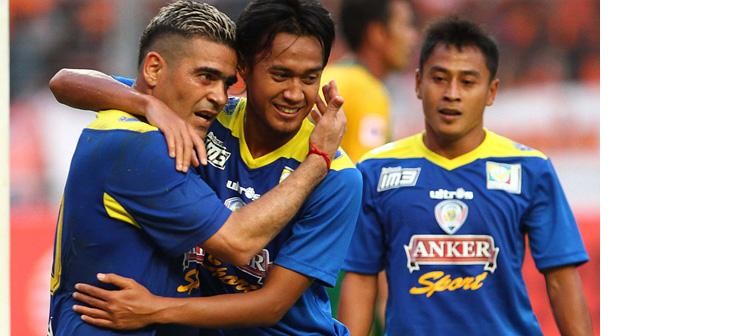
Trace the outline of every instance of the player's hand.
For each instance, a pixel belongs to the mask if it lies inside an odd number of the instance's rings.
[[[196,167],[207,164],[207,153],[204,142],[196,133],[193,128],[189,126],[185,120],[178,115],[160,100],[152,96],[147,96],[147,107],[145,110],[145,116],[149,123],[159,128],[160,132],[164,135],[168,146],[168,151],[171,158],[175,158],[176,162],[176,170],[186,173],[190,164]]]
[[[340,96],[334,81],[331,81],[323,87],[322,90],[326,103],[318,94],[316,98],[316,103],[317,109],[312,111],[311,115],[316,124],[314,130],[310,136],[310,144],[329,155],[330,159],[334,159],[334,156],[341,142],[345,132],[346,126],[346,120],[343,108],[344,98]]]
[[[88,306],[74,305],[73,310],[80,315],[83,321],[94,326],[122,330],[130,330],[144,327],[155,322],[153,315],[161,309],[160,305],[156,303],[159,298],[151,293],[144,287],[132,279],[110,273],[97,275],[99,280],[104,283],[111,284],[120,288],[119,290],[107,290],[87,284],[76,284],[73,298]]]

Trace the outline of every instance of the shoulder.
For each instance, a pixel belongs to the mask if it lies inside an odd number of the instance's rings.
[[[396,141],[391,142],[376,148],[364,154],[360,160],[360,164],[372,164],[375,160],[382,159],[406,159],[424,157],[423,153],[419,150],[423,135],[419,133]]]
[[[216,119],[220,124],[232,131],[237,128],[242,127],[242,121],[245,110],[246,104],[247,102],[245,98],[237,97],[229,97],[227,102],[222,111],[217,115]]]
[[[482,146],[479,147],[480,156],[487,157],[511,157],[534,158],[545,160],[549,159],[543,152],[517,142],[499,134],[491,131],[487,131],[487,136]]]

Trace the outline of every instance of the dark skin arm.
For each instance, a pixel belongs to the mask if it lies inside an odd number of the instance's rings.
[[[207,158],[205,146],[202,140],[188,124],[161,101],[153,96],[141,93],[119,82],[109,75],[94,70],[76,69],[61,69],[49,80],[49,88],[56,98],[58,102],[75,108],[96,111],[108,109],[119,109],[147,119],[149,123],[158,127],[161,133],[165,136],[170,157],[176,159],[176,169],[183,172],[187,171],[190,163],[197,167],[200,163],[207,164]]]
[[[548,294],[556,323],[560,331],[561,335],[593,335],[592,321],[587,306],[583,291],[581,279],[576,267],[572,266],[557,267],[543,271],[545,277]]]
[[[352,336],[368,336],[372,323],[378,288],[378,276],[374,275],[362,274],[350,272],[346,272],[341,285],[340,300],[338,310],[337,319],[347,326]]]
[[[96,326],[115,329],[127,330],[140,328],[153,323],[167,324],[171,323],[202,327],[269,326],[276,324],[307,289],[312,281],[304,275],[273,264],[264,286],[261,289],[246,293],[226,294],[207,297],[185,298],[170,298],[153,295],[145,288],[132,279],[112,274],[101,274],[98,280],[120,287],[120,290],[110,291],[84,284],[78,284],[73,298],[89,306],[74,305],[73,310],[80,314],[83,321]]]

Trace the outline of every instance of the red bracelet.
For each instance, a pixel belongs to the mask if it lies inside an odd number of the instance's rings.
[[[320,150],[315,146],[312,144],[310,144],[309,149],[308,155],[314,154],[317,155],[321,156],[325,161],[327,166],[327,170],[329,170],[331,165],[331,160],[328,155],[328,154]]]

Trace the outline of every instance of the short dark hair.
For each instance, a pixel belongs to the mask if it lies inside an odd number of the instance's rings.
[[[497,46],[494,40],[488,35],[478,26],[472,22],[455,17],[449,17],[432,23],[427,29],[425,38],[421,48],[419,60],[419,70],[423,71],[423,66],[426,61],[431,55],[437,45],[441,44],[445,46],[455,46],[460,51],[465,47],[475,47],[480,50],[485,59],[487,68],[490,72],[490,80],[496,78],[499,60],[499,55]]]
[[[144,31],[140,40],[138,62],[140,66],[144,58],[156,41],[167,36],[180,36],[185,38],[200,37],[235,48],[235,25],[229,17],[214,7],[208,4],[187,0],[181,0],[164,6],[150,22]]]
[[[253,0],[240,15],[236,23],[236,44],[240,59],[248,66],[252,66],[258,61],[257,57],[263,52],[270,51],[274,39],[278,33],[288,33],[300,36],[311,36],[318,40],[323,50],[323,66],[327,65],[335,34],[334,23],[330,14],[319,2],[311,0]]]
[[[340,15],[341,31],[347,44],[351,50],[356,51],[362,46],[364,34],[369,24],[373,22],[387,23],[390,17],[390,6],[391,0],[343,0],[341,4]]]

